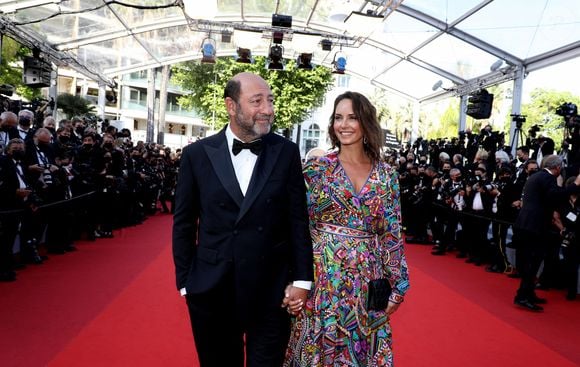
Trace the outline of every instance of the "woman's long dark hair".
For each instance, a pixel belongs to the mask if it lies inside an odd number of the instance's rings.
[[[332,115],[330,116],[328,133],[330,137],[333,148],[340,147],[340,142],[335,133],[333,125],[337,106],[342,100],[347,99],[351,100],[353,111],[357,118],[361,126],[365,140],[364,147],[365,152],[375,163],[381,159],[381,148],[383,141],[383,134],[377,118],[376,108],[372,104],[365,96],[356,92],[348,91],[335,98]]]

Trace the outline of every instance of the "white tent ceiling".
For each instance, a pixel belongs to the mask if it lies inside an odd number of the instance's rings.
[[[57,65],[67,65],[91,77],[113,85],[115,77],[124,73],[199,58],[202,40],[209,37],[217,40],[217,56],[234,56],[238,47],[252,48],[253,55],[267,55],[273,31],[282,31],[285,58],[294,58],[302,52],[313,52],[313,63],[331,67],[335,53],[342,50],[348,57],[347,73],[365,79],[370,83],[413,100],[424,102],[450,94],[463,95],[481,87],[514,78],[516,70],[529,72],[580,56],[580,9],[574,0],[262,0],[217,0],[217,9],[213,9],[209,0],[0,0],[0,31],[32,48],[36,48]],[[292,28],[281,28],[272,26],[272,14],[292,15]],[[323,51],[320,46],[321,39],[330,39],[333,45],[331,51]],[[231,42],[221,41],[224,34],[233,34]],[[498,69],[489,70],[493,63]],[[432,90],[436,83],[440,88]]]

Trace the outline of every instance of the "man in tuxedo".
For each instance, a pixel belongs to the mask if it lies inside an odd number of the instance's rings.
[[[7,146],[9,141],[15,138],[19,138],[19,133],[17,128],[18,122],[18,118],[16,114],[9,111],[5,111],[0,114],[0,154],[4,151]]]
[[[557,185],[556,178],[560,175],[562,168],[562,158],[556,155],[548,155],[543,157],[542,165],[543,169],[530,176],[526,182],[523,190],[522,205],[514,226],[514,238],[517,247],[516,258],[516,264],[521,277],[521,283],[514,300],[515,305],[534,311],[540,311],[544,309],[537,304],[542,304],[547,301],[535,295],[535,277],[546,250],[548,242],[547,234],[551,229],[554,210],[563,202],[567,200],[570,194],[580,193],[580,175],[577,175],[574,184],[564,188]]]
[[[304,185],[298,148],[295,144],[270,132],[274,116],[272,92],[266,82],[254,73],[239,73],[226,84],[224,96],[230,124],[217,134],[194,143],[184,149],[178,176],[173,231],[173,251],[176,270],[177,287],[186,298],[196,345],[201,367],[244,367],[244,355],[248,367],[281,365],[289,336],[289,313],[296,313],[305,301],[313,276],[312,246],[309,234]]]
[[[21,164],[24,157],[25,147],[24,141],[19,138],[14,138],[9,141],[6,147],[5,155],[0,156],[0,212],[4,212],[0,217],[0,281],[12,281],[16,280],[16,274],[13,268],[13,245],[16,238],[21,220],[22,214],[18,212],[24,209],[27,198],[31,192],[28,187],[24,173],[24,166]]]

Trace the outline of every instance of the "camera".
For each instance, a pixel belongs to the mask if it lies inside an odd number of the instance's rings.
[[[535,138],[537,134],[541,129],[541,128],[538,124],[534,125],[528,130],[528,134],[530,137]]]
[[[556,108],[555,113],[560,116],[564,117],[577,116],[578,113],[578,109],[576,105],[570,102],[566,102],[568,103],[563,103],[563,104]]]
[[[42,173],[41,178],[43,182],[45,187],[49,186],[53,184],[52,173],[51,173],[49,165],[45,165]]]
[[[575,231],[565,230],[562,236],[563,238],[562,237],[561,247],[565,248],[570,247],[572,246],[575,240]]]

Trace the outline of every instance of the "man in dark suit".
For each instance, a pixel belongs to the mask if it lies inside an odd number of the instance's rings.
[[[270,132],[274,116],[272,92],[266,82],[254,73],[240,73],[230,80],[225,89],[225,102],[230,121],[229,125],[217,134],[194,143],[184,149],[178,177],[173,230],[173,252],[176,269],[177,287],[186,296],[193,332],[201,367],[215,366],[244,367],[244,353],[248,367],[281,365],[289,336],[289,313],[296,313],[305,301],[313,276],[312,250],[305,199],[305,187],[301,170],[300,156],[296,144]],[[287,310],[282,309],[281,304],[288,305]]]
[[[11,281],[16,280],[16,274],[13,268],[13,246],[21,220],[22,213],[20,212],[25,206],[25,202],[31,192],[28,187],[24,173],[24,168],[21,164],[24,154],[25,146],[24,141],[19,138],[14,138],[7,143],[5,155],[0,156],[0,212],[3,212],[0,216],[0,281]]]
[[[15,138],[19,138],[19,135],[17,127],[18,123],[18,118],[16,114],[9,111],[5,111],[0,114],[0,153],[4,151],[10,140]]]
[[[574,184],[564,188],[558,186],[556,178],[560,175],[562,168],[562,158],[556,155],[548,155],[543,158],[542,165],[543,169],[528,178],[523,190],[522,206],[514,225],[514,238],[517,247],[516,258],[516,264],[521,277],[521,283],[514,300],[514,304],[533,311],[540,311],[544,309],[537,304],[546,303],[544,299],[537,297],[534,291],[535,287],[535,277],[542,259],[543,259],[548,241],[547,234],[551,229],[554,210],[573,193],[580,193],[580,175],[576,176]]]

